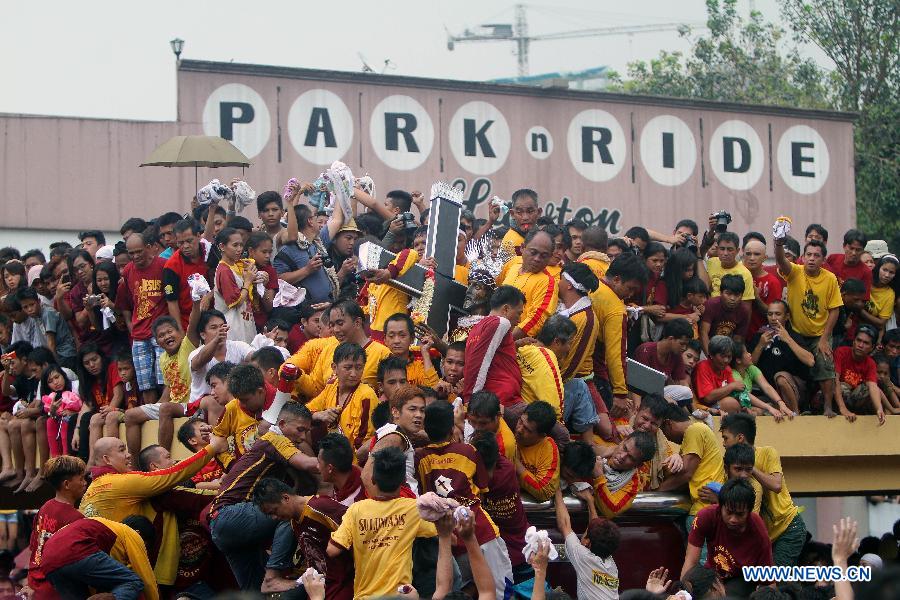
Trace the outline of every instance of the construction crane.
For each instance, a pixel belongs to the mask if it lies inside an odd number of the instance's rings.
[[[676,30],[686,27],[703,27],[706,23],[659,23],[640,25],[629,25],[584,29],[529,36],[526,12],[526,5],[516,4],[514,8],[515,18],[514,24],[504,23],[489,23],[481,25],[479,31],[465,30],[460,34],[454,36],[448,32],[447,49],[453,51],[457,42],[512,41],[516,44],[515,53],[518,64],[518,74],[520,77],[529,75],[529,50],[531,42],[538,41],[572,39],[586,37],[629,34]]]

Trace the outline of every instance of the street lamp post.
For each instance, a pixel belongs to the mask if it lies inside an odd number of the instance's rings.
[[[180,58],[184,45],[185,41],[177,37],[169,41],[172,50],[176,58],[176,123],[180,121],[180,100],[178,90],[178,67],[180,63]]]

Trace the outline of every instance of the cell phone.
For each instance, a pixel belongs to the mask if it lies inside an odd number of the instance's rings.
[[[70,283],[71,279],[69,275],[70,274],[63,274],[60,279],[60,283]]]

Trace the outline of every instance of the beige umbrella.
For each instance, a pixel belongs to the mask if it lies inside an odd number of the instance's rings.
[[[175,136],[156,148],[141,166],[188,167],[192,165],[195,169],[195,191],[197,187],[197,168],[201,166],[214,168],[218,167],[233,166],[249,167],[250,163],[248,158],[230,142],[221,137],[192,135],[194,136]]]

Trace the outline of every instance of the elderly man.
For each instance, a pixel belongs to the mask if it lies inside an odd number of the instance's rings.
[[[509,285],[522,291],[526,299],[520,322],[511,332],[514,339],[536,335],[548,317],[555,312],[558,301],[558,284],[547,268],[554,251],[554,239],[550,234],[541,230],[534,230],[526,236],[522,252],[522,265],[520,269],[511,268],[500,285]]]
[[[132,457],[123,441],[112,437],[104,437],[95,442],[94,453],[98,464],[91,469],[93,481],[81,501],[80,511],[88,517],[101,517],[116,521],[120,521],[132,514],[144,515],[155,523],[158,512],[151,503],[152,498],[170,490],[195,475],[218,453],[226,449],[225,442],[217,446],[209,445],[189,458],[168,468],[148,473],[132,472]],[[178,528],[175,514],[162,512],[162,529],[157,535],[156,549],[148,549],[158,582],[163,585],[172,585],[175,581],[179,556],[178,547]]]

